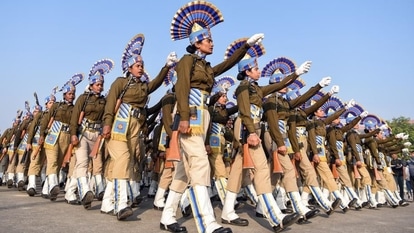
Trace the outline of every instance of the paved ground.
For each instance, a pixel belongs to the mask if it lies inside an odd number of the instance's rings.
[[[100,213],[100,201],[93,202],[91,210],[86,210],[81,206],[72,206],[65,203],[63,192],[59,195],[56,203],[38,196],[30,197],[24,192],[20,192],[15,188],[9,189],[4,186],[0,186],[0,232],[15,233],[29,232],[33,233],[42,232],[97,232],[102,233],[111,232],[138,232],[149,233],[166,232],[159,229],[159,220],[162,212],[152,209],[152,199],[146,198],[137,209],[134,209],[134,215],[125,221],[119,221],[114,217]],[[414,202],[407,207],[399,207],[395,209],[388,207],[384,207],[378,210],[364,209],[360,211],[351,210],[345,214],[337,210],[333,215],[329,216],[322,214],[311,220],[311,223],[300,225],[296,224],[283,231],[290,233],[299,232],[303,233],[312,232],[356,232],[360,233],[367,232],[414,232]],[[232,227],[233,232],[248,233],[273,232],[266,220],[256,218],[254,209],[249,203],[245,203],[237,211],[241,217],[249,219],[250,225],[246,227]],[[178,213],[179,222],[187,227],[188,232],[197,232],[193,218],[184,218]],[[216,201],[214,204],[217,220],[220,221],[221,208]]]

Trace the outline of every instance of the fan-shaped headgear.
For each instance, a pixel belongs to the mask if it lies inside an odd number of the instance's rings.
[[[387,127],[387,129],[383,130],[382,129],[383,135],[384,137],[388,137],[392,134],[392,130],[388,125],[385,120],[381,119],[381,125],[386,125]]]
[[[221,96],[226,95],[227,97],[227,93],[229,90],[229,88],[235,84],[235,80],[233,77],[229,76],[224,76],[214,83],[208,103],[211,105],[215,104],[219,99]]]
[[[235,85],[235,79],[231,76],[224,76],[214,83],[211,94],[222,93],[226,94],[231,86]]]
[[[342,101],[337,97],[333,96],[331,96],[321,107],[324,112],[326,116],[330,116],[331,115],[340,109],[344,107],[344,105]]]
[[[47,96],[44,101],[46,105],[49,101],[54,101],[55,103],[56,99],[55,95],[58,90],[58,86],[55,86],[52,90],[52,91],[51,95]]]
[[[75,91],[76,89],[76,85],[80,83],[84,78],[84,74],[80,73],[76,73],[78,74],[73,75],[63,86],[59,91],[62,91],[63,93],[64,94],[70,91]]]
[[[341,116],[341,118],[345,119],[346,123],[348,123],[355,119],[357,117],[363,112],[365,111],[363,107],[361,105],[357,104],[354,105],[354,106],[347,109]]]
[[[269,77],[269,84],[275,83],[279,82],[290,73],[295,72],[296,68],[295,62],[292,60],[285,57],[280,57],[272,60],[267,64],[264,67],[261,74],[262,77]]]
[[[367,116],[360,120],[362,121],[359,123],[365,126],[365,129],[372,130],[374,129],[381,124],[381,120],[376,115],[372,114],[368,114]]]
[[[176,84],[177,80],[177,72],[175,70],[176,66],[176,62],[174,65],[170,67],[168,72],[165,78],[164,77],[164,82],[163,82],[165,86],[167,86],[171,84],[173,87]]]
[[[238,72],[242,72],[258,66],[257,62],[257,58],[265,54],[265,49],[262,43],[260,44],[255,44],[248,49],[244,57],[239,61],[238,66]],[[229,45],[225,52],[224,60],[225,59],[227,59],[232,56],[235,51],[239,48],[241,47],[247,42],[248,38],[242,38],[237,40],[236,40]]]
[[[101,60],[100,60],[95,63],[90,70],[89,75],[89,84],[91,85],[99,81],[102,82],[104,82],[104,76],[112,70],[114,66],[114,62],[110,59],[103,59]]]
[[[25,106],[26,114],[24,115],[29,116],[33,116],[32,112],[31,111],[30,105],[28,101],[25,101]]]
[[[186,38],[189,38],[191,46],[195,43],[204,39],[211,38],[210,28],[224,21],[222,14],[218,8],[210,2],[202,1],[192,1],[181,7],[175,14],[171,23],[170,32],[172,40],[178,40]]]
[[[129,67],[138,62],[141,62],[144,67],[144,62],[141,56],[142,49],[144,45],[145,39],[144,35],[142,34],[137,34],[131,39],[124,50],[121,61],[122,68],[123,74],[127,73]]]
[[[33,111],[38,110],[36,111],[41,111],[42,109],[42,108],[39,101],[38,96],[36,92],[34,92],[35,104],[37,104],[33,107]]]
[[[302,107],[307,108],[308,108],[314,104],[324,96],[326,94],[322,91],[318,91],[318,92],[305,102],[304,106]]]
[[[294,82],[289,85],[288,85],[286,93],[286,99],[288,100],[292,100],[300,96],[300,89],[304,87],[306,85],[304,81],[304,80],[299,77],[300,78],[295,79]]]

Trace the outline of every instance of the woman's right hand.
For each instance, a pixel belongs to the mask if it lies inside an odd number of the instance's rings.
[[[259,145],[260,142],[261,144],[261,140],[259,136],[255,133],[251,133],[251,135],[250,133],[247,139],[247,143],[251,146],[255,147],[255,146]]]
[[[102,137],[106,139],[109,139],[111,135],[111,126],[107,125],[104,125],[103,128],[102,133]]]
[[[72,135],[71,138],[71,143],[73,146],[77,146],[79,142],[79,140],[77,136],[76,135]]]
[[[181,121],[179,122],[178,131],[179,133],[184,134],[190,133],[190,126],[189,121]]]

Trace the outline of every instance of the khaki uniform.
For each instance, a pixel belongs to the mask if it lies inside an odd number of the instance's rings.
[[[175,86],[177,105],[177,112],[180,117],[180,121],[190,121],[190,95],[191,89],[196,92],[201,92],[204,96],[202,97],[199,112],[203,119],[200,119],[198,133],[189,135],[179,135],[179,141],[182,152],[182,163],[177,163],[176,171],[170,188],[173,192],[170,191],[161,219],[162,224],[168,225],[176,222],[175,216],[176,208],[175,200],[170,205],[170,201],[180,198],[185,189],[184,183],[190,182],[189,194],[194,217],[196,217],[197,228],[199,232],[211,232],[220,227],[215,220],[213,209],[210,202],[207,187],[211,185],[210,176],[210,168],[207,153],[205,149],[205,144],[206,136],[210,120],[210,116],[205,105],[207,95],[211,92],[214,82],[214,78],[225,72],[235,65],[244,55],[250,47],[246,44],[235,51],[231,57],[219,64],[213,67],[203,58],[195,54],[188,54],[183,56],[177,64],[175,69],[177,73],[178,80]],[[184,164],[188,161],[188,170]]]
[[[110,193],[114,190],[116,203],[114,203],[114,212],[117,213],[127,207],[127,182],[131,182],[129,186],[133,187],[133,199],[137,198],[139,194],[138,184],[134,175],[134,170],[135,164],[139,162],[137,158],[140,154],[138,145],[139,133],[146,118],[145,106],[146,106],[149,94],[156,90],[162,84],[163,78],[168,74],[168,67],[164,66],[156,77],[151,82],[147,83],[142,82],[136,78],[132,77],[119,77],[112,83],[107,97],[103,119],[104,126],[112,126],[111,139],[106,141],[106,145],[110,156],[111,156],[110,165],[112,173],[107,178],[111,177],[113,180],[113,187],[107,186],[106,192]],[[122,106],[115,112],[118,98],[120,98],[123,92],[122,104],[126,104],[131,107],[130,111],[125,113],[126,121],[126,140],[114,138],[114,131],[118,125],[113,125],[116,119],[116,114],[121,114]]]

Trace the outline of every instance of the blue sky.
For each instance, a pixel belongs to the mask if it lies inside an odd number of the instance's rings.
[[[274,58],[285,56],[295,61],[298,66],[308,59],[313,62],[310,72],[302,77],[307,84],[302,92],[314,85],[323,77],[332,76],[332,83],[340,86],[339,96],[344,102],[353,98],[369,112],[387,120],[402,116],[414,119],[413,89],[414,47],[414,1],[404,0],[388,1],[384,0],[366,1],[331,1],[325,0],[303,1],[295,0],[285,1],[273,0],[237,1],[233,0],[221,1],[210,1],[220,9],[224,17],[224,22],[211,29],[214,42],[214,53],[206,58],[214,65],[222,61],[225,50],[232,41],[258,33],[266,34],[263,43],[267,53],[258,60],[261,67]],[[121,75],[121,55],[128,41],[136,34],[143,33],[146,39],[142,54],[145,61],[145,69],[153,79],[165,62],[166,57],[170,51],[175,51],[180,58],[185,52],[185,47],[189,44],[189,40],[172,41],[169,32],[171,20],[178,9],[189,1],[184,0],[164,1],[134,1],[130,0],[112,1],[53,1],[49,0],[37,1],[22,0],[24,1],[0,1],[0,58],[1,66],[0,105],[2,110],[0,116],[0,132],[10,127],[18,109],[24,109],[24,101],[28,100],[33,107],[34,103],[33,92],[37,92],[41,103],[55,85],[60,87],[75,73],[83,73],[87,76],[90,69],[97,60],[110,57],[115,63],[115,69],[105,77],[105,86],[107,90],[114,79]],[[151,96],[150,105],[158,101],[167,89],[163,86]],[[87,84],[85,79],[78,87],[78,95],[82,93]],[[238,69],[234,68],[224,74],[236,77]],[[268,79],[263,79],[260,84],[267,84]],[[62,99],[62,94],[57,93],[58,100]],[[323,89],[329,91],[330,86]]]

